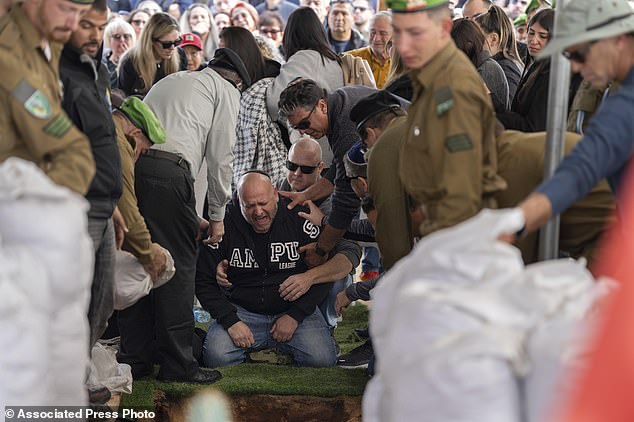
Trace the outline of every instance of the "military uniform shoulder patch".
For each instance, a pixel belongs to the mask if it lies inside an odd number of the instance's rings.
[[[26,110],[32,115],[37,118],[43,119],[47,119],[51,117],[51,107],[45,94],[31,85],[25,80],[23,80],[13,89],[12,94],[19,102],[23,104]]]
[[[43,128],[44,133],[45,133],[56,138],[60,138],[66,134],[72,127],[72,123],[68,117],[64,113],[60,113],[55,117],[46,125]]]
[[[449,86],[444,86],[436,91],[434,94],[436,106],[436,110],[437,116],[441,116],[453,107],[454,103],[452,91]]]
[[[467,134],[459,134],[448,137],[445,141],[445,146],[450,153],[454,153],[456,152],[469,150],[473,148],[473,145],[469,138]]]

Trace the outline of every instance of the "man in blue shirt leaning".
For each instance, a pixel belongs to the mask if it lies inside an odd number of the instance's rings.
[[[606,86],[609,81],[619,81],[622,87],[614,94],[607,98],[588,126],[584,137],[572,153],[563,160],[553,176],[542,184],[519,205],[525,216],[525,231],[535,230],[547,222],[550,217],[561,213],[577,200],[586,195],[599,180],[607,178],[614,193],[618,195],[618,188],[630,159],[634,145],[634,16],[627,0],[616,0],[609,2],[598,2],[594,0],[576,0],[566,4],[558,13],[562,15],[559,31],[543,50],[540,57],[546,57],[561,52],[571,61],[572,71],[581,73],[584,79],[596,86]]]

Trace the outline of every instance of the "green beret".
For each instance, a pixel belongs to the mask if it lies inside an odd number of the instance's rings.
[[[163,144],[166,140],[166,133],[160,122],[148,105],[146,104],[139,98],[134,96],[130,96],[124,100],[119,109],[134,125],[143,131],[143,132],[153,144]]]
[[[387,6],[391,9],[393,13],[412,13],[430,10],[442,7],[448,7],[450,1],[446,0],[386,0]]]
[[[514,26],[518,27],[519,26],[526,25],[527,23],[527,14],[523,13],[525,14],[520,14],[513,22]]]

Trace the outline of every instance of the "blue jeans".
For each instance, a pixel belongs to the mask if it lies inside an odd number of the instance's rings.
[[[371,246],[366,246],[363,248],[364,254],[362,261],[362,272],[381,272],[380,256],[378,248]]]
[[[251,348],[241,348],[235,345],[226,330],[217,321],[213,321],[208,331],[203,348],[203,358],[205,366],[213,368],[235,365],[245,362],[247,352],[268,349],[274,349],[281,353],[290,354],[298,366],[311,367],[330,367],[335,365],[337,358],[334,341],[321,312],[317,309],[300,323],[292,337],[287,343],[281,343],[272,339],[270,333],[274,323],[283,314],[275,315],[267,315],[252,313],[239,306],[235,305],[237,309],[237,316],[248,326],[252,333],[255,341]]]
[[[337,294],[352,284],[352,276],[348,275],[347,276],[334,282],[332,287],[326,299],[319,305],[319,309],[323,315],[329,328],[333,329],[336,328],[338,316],[335,307]]]
[[[90,348],[92,349],[96,342],[106,330],[107,323],[114,310],[114,276],[115,256],[116,246],[114,228],[112,218],[88,218],[88,232],[93,242],[95,256],[93,282],[92,280],[90,303],[88,313],[88,317],[90,329]]]

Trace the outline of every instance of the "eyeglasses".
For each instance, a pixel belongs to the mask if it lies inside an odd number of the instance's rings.
[[[128,41],[132,39],[132,35],[130,34],[113,34],[111,37],[119,42],[122,38]]]
[[[562,55],[571,61],[576,62],[580,64],[584,64],[589,53],[591,46],[596,43],[596,41],[592,41],[582,48],[572,51],[563,50]]]
[[[295,125],[290,125],[292,129],[299,130],[297,131],[305,130],[309,128],[310,128],[311,122],[310,124],[310,119],[319,101],[317,101],[311,110],[308,116],[307,116]]]
[[[300,168],[301,172],[304,174],[312,174],[318,166],[299,165],[290,161],[291,160],[287,160],[286,165],[287,169],[293,172]]]
[[[157,42],[162,46],[163,49],[168,49],[172,47],[176,47],[181,44],[182,40],[182,38],[178,38],[177,40],[173,41],[162,41],[158,39],[153,40]]]

